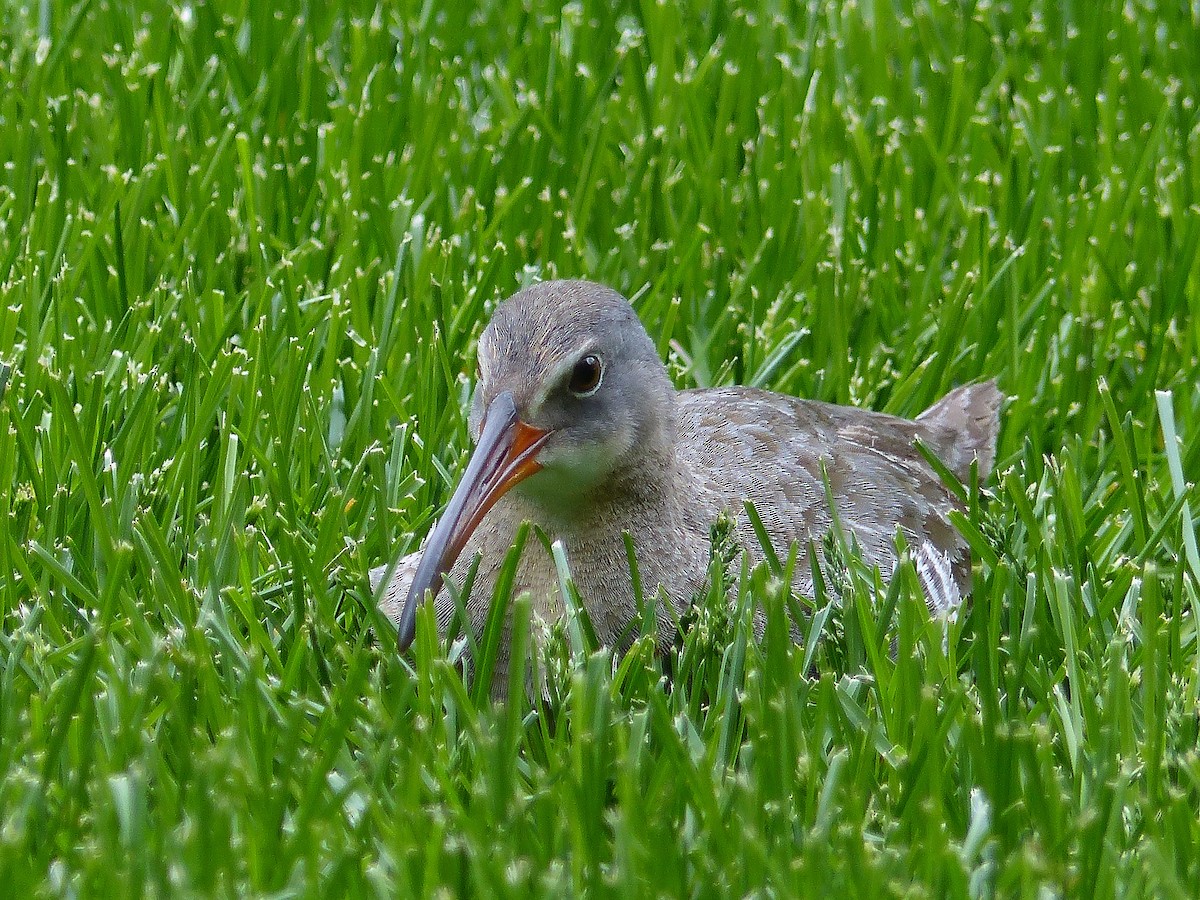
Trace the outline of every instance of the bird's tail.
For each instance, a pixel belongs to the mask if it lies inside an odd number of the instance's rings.
[[[999,424],[999,412],[1003,397],[993,379],[985,382],[962,386],[948,394],[918,416],[917,421],[928,427],[933,445],[942,461],[965,483],[969,480],[971,462],[978,460],[978,472],[981,482],[990,473],[994,464]]]

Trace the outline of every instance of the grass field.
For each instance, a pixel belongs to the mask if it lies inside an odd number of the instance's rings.
[[[5,3],[0,8],[0,894],[17,897],[536,895],[1194,897],[1200,884],[1200,557],[1196,550],[1200,456],[1200,7],[1194,2],[783,2],[749,15],[726,3],[547,4],[534,0],[419,5],[117,2]],[[783,598],[768,571],[736,573],[738,609],[709,597],[669,661],[655,658],[647,636],[617,668],[576,629],[550,660],[553,696],[493,705],[426,636],[408,661],[375,634],[365,570],[416,547],[464,461],[474,341],[496,301],[532,279],[589,276],[631,295],[681,387],[738,383],[913,415],[955,384],[994,375],[1007,395],[997,471],[963,525],[978,558],[974,604],[947,632],[928,620],[908,578],[881,592],[851,566],[843,606],[823,606],[802,646],[786,639]],[[768,639],[747,641],[749,604],[767,607]]]

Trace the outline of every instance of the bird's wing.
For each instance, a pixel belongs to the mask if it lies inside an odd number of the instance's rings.
[[[932,609],[958,605],[969,584],[970,562],[967,546],[946,515],[958,502],[913,444],[918,436],[938,450],[944,435],[932,435],[926,423],[743,388],[683,392],[680,396],[680,465],[691,469],[710,514],[725,508],[739,523],[739,536],[753,555],[758,544],[742,510],[744,501],[751,500],[778,553],[797,541],[800,560],[797,588],[809,593],[812,587],[806,549],[810,541],[819,546],[833,523],[825,488],[826,479],[844,535],[858,544],[864,559],[890,575],[896,563],[894,537],[899,527],[909,543]]]

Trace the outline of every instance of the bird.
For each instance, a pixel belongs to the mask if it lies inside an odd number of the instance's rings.
[[[746,387],[677,390],[648,333],[628,300],[610,287],[579,280],[549,280],[524,288],[498,305],[478,341],[478,378],[467,422],[475,448],[445,510],[419,551],[369,573],[379,608],[395,627],[401,653],[413,642],[417,607],[432,597],[439,630],[445,631],[461,601],[470,627],[481,635],[504,561],[522,524],[529,521],[564,548],[575,587],[601,643],[619,649],[641,615],[625,538],[631,540],[643,597],[656,596],[660,647],[671,645],[679,618],[708,584],[715,521],[725,516],[737,545],[757,564],[766,557],[746,506],[751,503],[774,548],[796,550],[792,589],[812,598],[814,586],[810,556],[835,526],[886,579],[898,565],[896,534],[903,533],[932,612],[951,613],[970,592],[971,555],[949,514],[963,504],[917,447],[920,441],[962,482],[985,479],[994,465],[1002,396],[994,380],[968,384],[946,395],[914,420]],[[566,615],[557,569],[543,542],[528,540],[517,564],[513,595],[527,591],[534,613],[548,623]],[[495,672],[507,671],[507,647],[501,646]],[[476,565],[469,596],[455,600]]]

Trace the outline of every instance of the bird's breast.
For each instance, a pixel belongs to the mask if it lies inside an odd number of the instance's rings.
[[[552,513],[515,492],[504,497],[485,518],[450,577],[452,585],[462,585],[474,556],[480,560],[467,608],[474,628],[482,628],[505,560],[522,523],[528,520],[534,527],[522,550],[514,580],[514,595],[528,591],[533,609],[545,622],[559,621],[569,609],[562,595],[563,574],[568,576],[602,644],[617,646],[624,643],[630,623],[640,620],[641,603],[650,601],[673,605],[674,610],[659,608],[660,638],[668,641],[673,635],[663,633],[702,587],[707,573],[708,553],[707,529],[701,534],[678,521],[679,517],[656,504],[638,503],[632,511],[610,501],[565,517],[557,510]],[[568,572],[560,574],[547,544],[558,543],[563,547]],[[637,596],[624,534],[630,534],[642,597]]]

